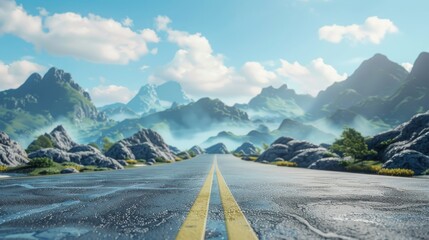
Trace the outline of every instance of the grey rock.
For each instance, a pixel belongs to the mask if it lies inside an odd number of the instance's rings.
[[[240,152],[245,155],[253,155],[258,154],[258,150],[256,146],[253,143],[249,142],[245,142],[235,150],[236,153]]]
[[[322,148],[311,148],[307,149],[303,149],[296,152],[295,153],[296,155],[289,161],[297,163],[298,167],[303,167],[307,168],[308,167],[313,163],[321,159],[326,155],[327,151],[326,149]]]
[[[308,167],[313,163],[331,154],[327,149],[311,143],[304,141],[295,140],[291,138],[287,137],[280,137],[268,149],[261,154],[257,160],[259,162],[265,161],[272,162],[276,161],[276,159],[282,159],[288,161],[295,162],[300,167]]]
[[[323,158],[311,164],[308,168],[311,169],[325,170],[338,171],[345,171],[345,167],[341,164],[342,160],[341,158],[337,158],[333,157],[331,158]]]
[[[80,172],[74,168],[66,168],[64,169],[59,173],[63,174],[78,173]]]
[[[54,148],[60,149],[66,151],[67,151],[73,147],[77,146],[78,144],[74,142],[68,134],[64,127],[62,125],[58,125],[57,127],[52,130],[48,135],[46,132],[45,136],[46,136],[52,141]]]
[[[77,145],[73,147],[67,151],[71,153],[82,152],[87,152],[102,153],[98,149],[89,145]]]
[[[188,152],[190,153],[194,153],[196,155],[200,155],[205,153],[204,148],[203,150],[200,146],[196,145],[194,146],[190,149],[189,150]]]
[[[281,161],[286,161],[282,158],[276,158],[274,161],[276,162]]]
[[[128,163],[124,160],[115,160],[123,166],[128,166]]]
[[[60,149],[50,148],[46,148],[30,153],[29,156],[30,159],[44,157],[49,158],[58,163],[68,162],[72,162],[86,166],[90,165],[115,169],[123,169],[123,167],[120,163],[113,159],[105,156],[98,152],[84,151],[86,152],[75,152],[73,153],[64,151]]]
[[[11,167],[20,165],[28,163],[27,155],[26,153],[18,143],[10,139],[10,137],[5,133],[0,131],[0,165],[11,166]]]
[[[149,129],[142,129],[132,136],[128,138],[122,140],[116,143],[106,152],[106,156],[116,159],[143,159],[147,160],[152,159],[163,159],[167,161],[175,161],[175,155],[171,152],[169,147],[158,133]]]
[[[217,143],[205,149],[205,152],[208,154],[228,154],[229,152],[226,146],[222,143]]]
[[[181,150],[174,146],[168,145],[168,146],[170,150],[173,154],[177,154],[181,152]]]
[[[398,168],[409,169],[413,170],[416,175],[422,174],[425,170],[429,169],[429,156],[425,155],[420,152],[412,150],[405,150],[401,152],[394,155],[390,160],[383,164],[383,168]]]

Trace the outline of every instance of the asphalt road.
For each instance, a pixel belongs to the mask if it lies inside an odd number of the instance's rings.
[[[204,155],[191,160],[170,164],[125,170],[42,177],[31,177],[0,180],[0,239],[71,239],[75,238],[92,239],[174,239],[201,189],[214,162],[215,155]],[[248,221],[260,239],[317,239],[321,238],[344,239],[429,239],[429,178],[404,178],[334,172],[282,167],[242,161],[230,155],[217,155],[217,164],[229,188]],[[205,239],[223,239],[227,235],[217,181],[215,175],[212,188]]]

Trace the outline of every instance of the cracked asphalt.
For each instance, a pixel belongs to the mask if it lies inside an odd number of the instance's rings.
[[[0,180],[0,239],[174,239],[205,180],[213,163],[214,155],[203,155],[194,159],[171,164],[124,170],[41,177],[29,177]],[[217,155],[217,163],[235,199],[260,239],[427,239],[429,235],[429,179],[424,177],[406,178],[324,171],[295,168],[280,167],[239,160],[231,155]],[[226,231],[223,225],[222,209],[217,191],[218,187],[214,180],[213,185],[206,232],[206,239],[225,239]]]

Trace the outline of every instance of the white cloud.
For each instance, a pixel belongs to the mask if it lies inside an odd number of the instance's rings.
[[[286,78],[287,83],[296,90],[301,93],[308,93],[314,96],[321,90],[323,90],[327,87],[335,82],[341,81],[347,78],[347,74],[339,74],[335,68],[330,65],[326,64],[322,58],[318,58],[313,60],[308,66],[304,66],[297,62],[291,63],[285,60],[281,59],[281,67],[276,70],[278,75]]]
[[[413,65],[413,64],[407,62],[400,64],[409,72],[411,72]]]
[[[142,56],[148,54],[149,50],[146,44],[151,42],[156,43],[159,39],[154,31],[150,29],[146,29],[136,32],[114,20],[105,18],[92,14],[84,16],[71,12],[50,15],[42,18],[41,16],[33,16],[27,13],[23,7],[10,0],[0,1],[0,34],[11,34],[21,38],[26,41],[33,44],[37,49],[46,51],[54,55],[71,56],[76,58],[99,63],[126,64],[130,61],[138,60]]]
[[[37,9],[39,10],[39,15],[42,16],[48,16],[49,14],[49,13],[46,9],[42,7],[38,7]]]
[[[122,24],[127,27],[132,27],[133,25],[133,20],[131,18],[127,17],[126,18],[122,20]]]
[[[45,67],[27,60],[19,60],[21,61],[16,61],[9,64],[5,64],[0,61],[0,90],[4,90],[18,87],[25,82],[25,81],[32,73],[37,72],[42,73],[45,69]]]
[[[144,65],[140,67],[141,72],[142,71],[146,71],[145,70],[151,67],[147,65]]]
[[[168,24],[171,23],[170,17],[169,19],[167,16],[158,16],[155,18],[155,22],[157,30],[160,31],[167,30]]]
[[[180,82],[186,92],[196,98],[207,96],[220,98],[229,103],[236,101],[243,101],[259,93],[260,89],[267,86],[276,84],[276,74],[266,70],[260,63],[254,62],[245,63],[239,72],[232,67],[226,66],[222,55],[214,52],[208,40],[200,33],[190,34],[190,33],[173,29],[167,25],[172,21],[166,17],[159,16],[156,19],[158,29],[166,32],[168,36],[168,41],[176,44],[179,48],[170,62],[152,75],[149,77],[150,82],[157,83],[163,82],[169,80],[174,80]]]
[[[115,85],[101,85],[91,89],[90,92],[91,97],[95,105],[100,106],[116,102],[126,103],[127,102],[135,95],[135,92],[127,88],[127,87]]]
[[[394,33],[398,32],[398,29],[392,21],[388,19],[381,19],[376,16],[372,16],[367,18],[363,24],[359,25],[355,24],[344,26],[339,25],[335,25],[324,26],[319,29],[319,38],[326,41],[334,43],[340,43],[344,39],[348,39],[354,42],[370,42],[375,44],[379,44],[386,34],[390,33]]]

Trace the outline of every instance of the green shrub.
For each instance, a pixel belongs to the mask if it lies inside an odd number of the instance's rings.
[[[349,172],[366,173],[378,173],[378,172],[382,167],[382,163],[377,161],[367,160],[365,161],[344,161],[342,162],[347,162],[342,165],[347,169],[345,170]]]
[[[53,143],[50,138],[45,135],[41,135],[35,140],[27,147],[26,152],[29,153],[45,148],[51,148],[53,147]]]
[[[136,160],[130,159],[125,161],[127,162],[127,163],[131,165],[134,165],[138,163],[138,161]]]
[[[364,137],[359,132],[352,128],[345,128],[341,135],[340,139],[336,139],[330,149],[334,152],[344,156],[349,156],[355,159],[363,159],[370,155],[376,155],[377,153],[373,150],[369,150]]]
[[[395,176],[407,177],[411,177],[414,175],[414,171],[409,169],[403,169],[399,168],[391,169],[383,168],[378,171],[378,174],[382,175]]]
[[[102,140],[103,145],[101,146],[103,146],[102,150],[104,153],[108,151],[114,144],[108,137],[104,137]]]
[[[292,167],[296,167],[298,166],[297,163],[288,161],[278,161],[274,163],[276,164],[274,165],[279,166]]]
[[[7,171],[8,167],[4,165],[0,165],[0,172],[2,172]]]
[[[36,168],[41,168],[52,167],[54,165],[54,161],[52,159],[46,158],[34,158],[27,164],[31,167]]]

